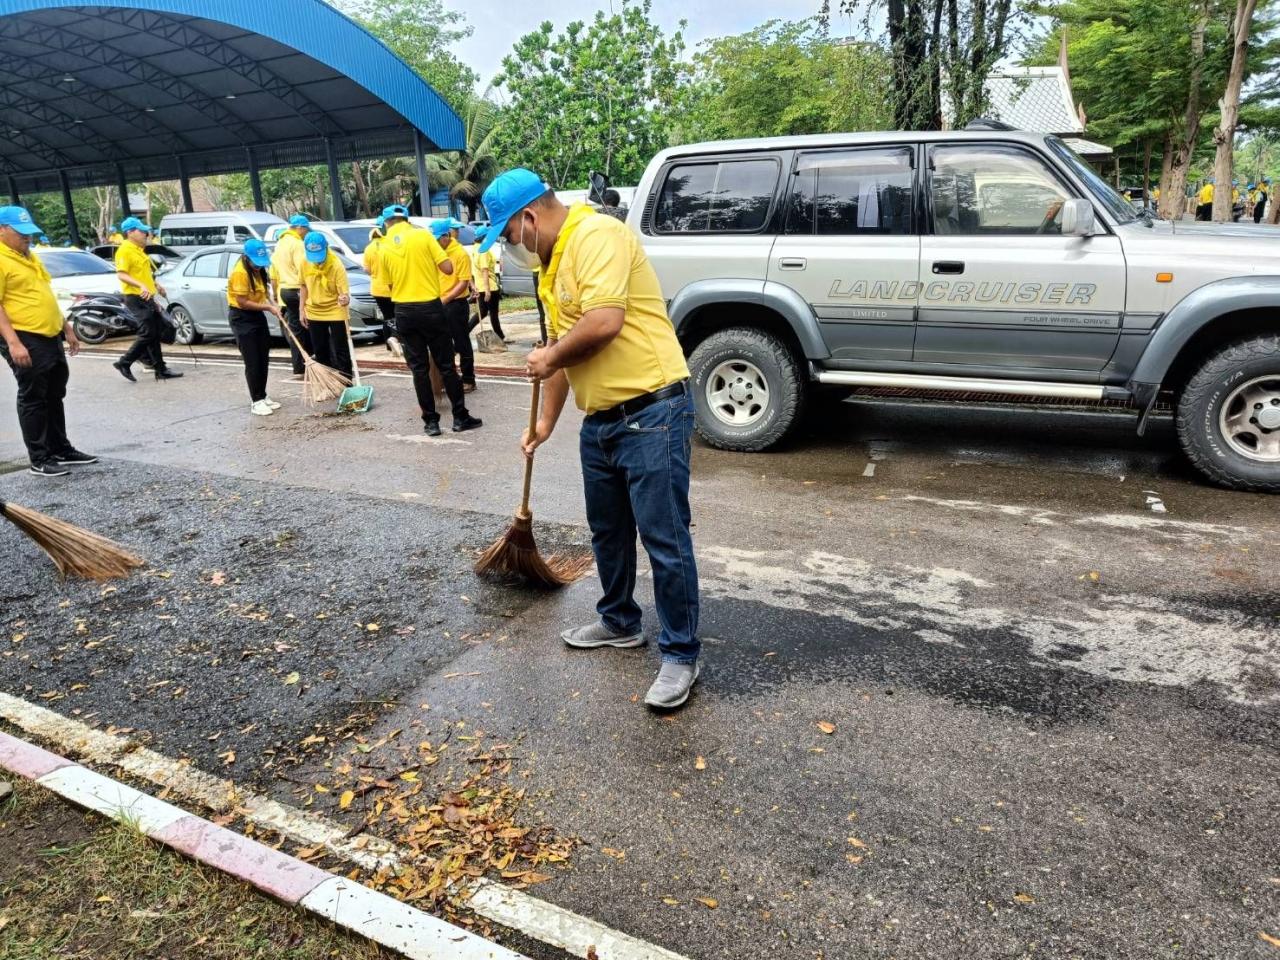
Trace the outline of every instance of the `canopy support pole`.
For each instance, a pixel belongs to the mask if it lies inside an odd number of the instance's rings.
[[[249,175],[253,201],[255,210],[265,212],[266,208],[263,197],[260,173],[256,157],[252,147],[246,147]]]
[[[8,181],[11,204],[19,207],[21,198],[17,186],[17,180],[12,176],[8,176]]]
[[[77,247],[81,246],[81,240],[75,216],[68,178],[65,170],[59,170],[59,177],[64,205],[69,238],[72,245]]]
[[[429,180],[426,165],[426,158],[422,135],[419,130],[414,128],[414,137],[415,157],[418,181],[420,210],[419,215],[426,217],[431,216],[431,206]]]
[[[121,219],[130,217],[132,213],[130,206],[128,188],[122,164],[118,163],[115,166],[117,177],[117,185],[121,210]]]
[[[179,154],[177,161],[181,194],[184,212],[189,213],[194,212],[189,178],[184,157]]]
[[[325,149],[331,197],[332,217],[333,221],[341,221],[345,219],[338,166],[331,138],[324,138]]]

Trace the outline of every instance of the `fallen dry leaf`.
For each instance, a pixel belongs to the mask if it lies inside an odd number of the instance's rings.
[[[1036,902],[1035,898],[1031,895],[1019,892],[1014,895],[1013,899],[1017,902],[1025,904],[1032,904]]]
[[[627,852],[609,847],[604,847],[601,851],[602,853],[619,861],[625,860]]]
[[[220,586],[226,584],[227,576],[224,571],[218,570],[213,573],[210,580],[211,584],[215,586]]]
[[[718,906],[718,902],[716,899],[708,897],[700,897],[695,898],[696,902],[701,903],[709,909],[716,909]]]
[[[828,735],[832,735],[836,731],[836,727],[834,724],[827,721],[819,721],[816,725],[821,732]]]
[[[704,757],[698,756],[695,762],[695,769],[700,771],[705,770],[707,765]]]
[[[670,897],[665,897],[661,899],[663,903],[669,906],[675,906],[679,905],[679,901],[677,899]]]
[[[859,849],[867,849],[866,844],[859,839],[851,836],[847,838],[850,845]]]
[[[300,682],[300,674],[296,671],[291,671],[283,681],[284,685],[294,685]]]
[[[1280,948],[1280,939],[1265,932],[1259,931],[1259,938],[1274,947]]]
[[[354,799],[355,794],[353,790],[346,790],[340,795],[339,802],[339,808],[345,810],[349,808]]]

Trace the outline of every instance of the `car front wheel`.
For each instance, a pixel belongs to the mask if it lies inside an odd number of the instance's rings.
[[[1239,490],[1280,493],[1280,336],[1262,336],[1230,344],[1210,356],[1193,375],[1178,401],[1177,426],[1181,446],[1197,469],[1216,483]]]
[[[172,306],[169,312],[175,324],[175,339],[178,344],[187,345],[197,345],[202,342],[203,336],[197,329],[193,318],[183,306]]]
[[[698,433],[712,446],[734,451],[755,452],[766,450],[780,442],[800,420],[806,396],[806,386],[799,361],[782,340],[764,330],[742,327],[719,331],[700,343],[689,358]]]

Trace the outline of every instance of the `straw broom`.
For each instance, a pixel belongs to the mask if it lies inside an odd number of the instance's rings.
[[[513,523],[506,533],[487,549],[476,562],[474,569],[478,575],[516,574],[536,586],[547,588],[560,588],[584,576],[594,562],[590,555],[575,557],[552,555],[545,560],[540,556],[532,530],[532,517],[529,507],[533,459],[526,456],[522,500]],[[531,435],[536,427],[540,395],[540,380],[533,383],[529,427]]]
[[[342,373],[316,361],[303,347],[285,320],[281,318],[279,325],[304,359],[304,395],[309,405],[329,402],[339,397],[345,389],[351,385],[351,381]]]
[[[64,578],[72,576],[95,580],[102,580],[127,576],[131,570],[144,565],[143,560],[117,543],[85,529],[30,509],[0,500],[0,513],[29,537],[51,558]]]

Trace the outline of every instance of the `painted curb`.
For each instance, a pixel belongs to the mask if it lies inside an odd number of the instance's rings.
[[[360,359],[359,363],[361,370],[391,371],[408,373],[409,369],[403,360]],[[235,354],[208,353],[197,350],[192,353],[174,351],[171,358],[175,361],[189,361],[193,356],[199,361],[222,361],[239,362],[239,357]],[[484,366],[476,364],[475,373],[480,376],[500,377],[516,379],[526,379],[523,368]],[[85,348],[81,355],[105,357],[115,357],[123,355],[123,351],[98,348]],[[275,367],[289,366],[287,357],[273,358]]]
[[[146,836],[205,865],[250,884],[290,906],[298,907],[414,960],[527,960],[517,953],[367,887],[329,873],[97,773],[0,730],[0,768],[35,783],[70,801],[119,822],[132,824]]]

